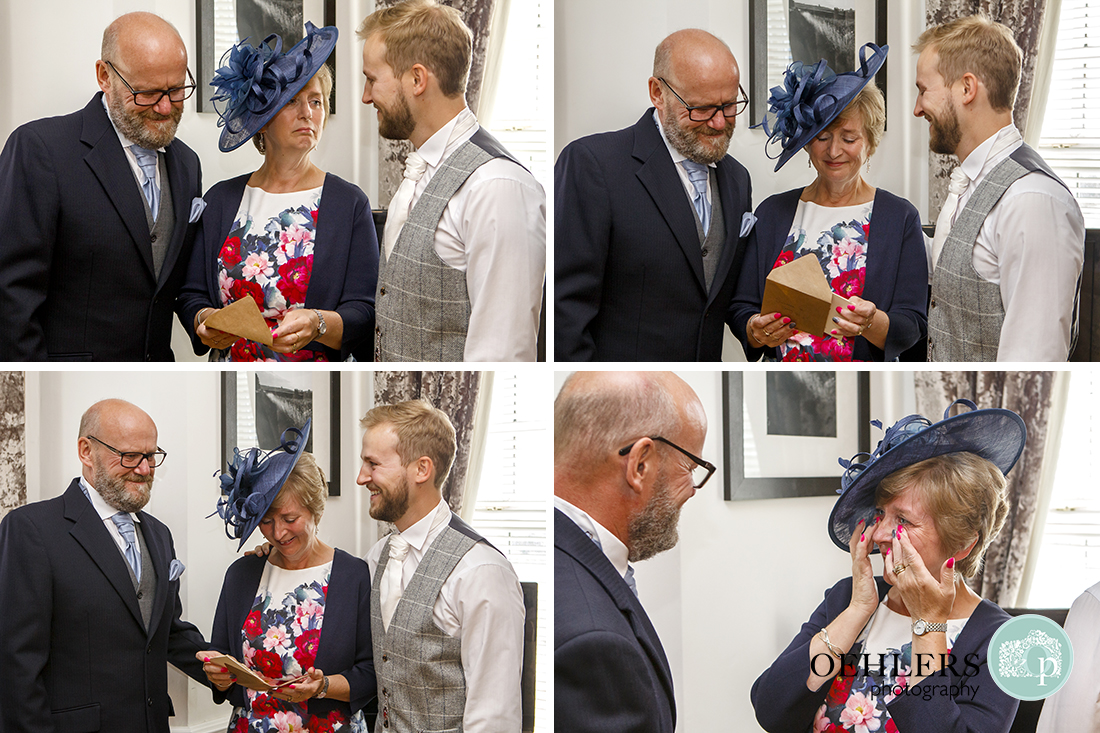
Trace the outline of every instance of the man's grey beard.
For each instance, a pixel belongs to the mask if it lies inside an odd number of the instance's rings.
[[[128,492],[125,479],[113,476],[108,473],[103,465],[96,462],[94,479],[95,483],[94,488],[110,506],[117,510],[129,513],[135,513],[144,508],[150,499],[153,482],[153,475],[143,476],[135,474],[131,481],[144,483],[139,497],[135,497]]]
[[[716,131],[705,124],[694,131],[687,130],[682,127],[671,107],[666,106],[661,118],[662,128],[667,139],[673,148],[690,160],[702,164],[708,165],[716,163],[725,156],[735,127],[735,123],[728,123],[722,131]],[[722,138],[722,143],[717,150],[705,146],[699,141],[698,136]],[[713,135],[707,133],[718,133]]]
[[[628,525],[629,540],[628,561],[635,562],[645,560],[659,553],[673,548],[678,542],[678,523],[681,507],[669,494],[667,480],[663,472],[659,472],[653,495],[645,508],[631,519]]]
[[[183,112],[182,107],[173,106],[169,115],[165,116],[155,112],[151,106],[135,111],[128,110],[125,106],[125,95],[130,93],[123,89],[121,94],[116,90],[108,100],[108,108],[111,119],[118,130],[130,141],[142,147],[153,150],[165,147],[173,141]],[[157,132],[150,131],[143,122],[146,118],[157,120],[169,120],[170,122],[158,128]]]

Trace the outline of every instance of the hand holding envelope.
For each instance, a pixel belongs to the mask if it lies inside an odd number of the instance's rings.
[[[195,657],[204,662],[204,670],[212,683],[220,690],[224,691],[235,683],[252,690],[263,692],[268,692],[280,689],[306,679],[309,675],[304,674],[292,679],[275,682],[269,679],[230,656],[214,651],[197,652]]]
[[[255,300],[251,297],[244,297],[227,306],[217,310],[202,322],[208,328],[215,329],[269,346],[273,345],[271,330],[263,317]]]
[[[836,308],[848,306],[849,301],[831,290],[826,280],[817,257],[804,255],[771,271],[767,278],[760,312],[766,316],[775,313],[791,319],[801,331],[820,337],[832,334],[832,317]]]

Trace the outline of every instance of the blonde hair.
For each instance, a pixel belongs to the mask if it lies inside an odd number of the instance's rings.
[[[397,434],[398,441],[396,451],[405,467],[423,456],[431,459],[436,471],[435,489],[441,488],[446,479],[453,462],[456,450],[456,432],[448,416],[424,400],[412,400],[390,405],[381,405],[370,409],[360,421],[360,426],[367,430],[381,426],[392,426]]]
[[[321,88],[321,93],[323,102],[324,116],[322,124],[322,130],[326,127],[329,119],[330,109],[330,99],[333,86],[333,75],[327,63],[324,63],[311,80],[304,85],[303,89],[307,86],[314,80],[318,81]],[[262,133],[258,132],[252,136],[251,140],[256,149],[263,154],[265,150],[260,141]]]
[[[303,452],[273,502],[272,508],[282,507],[288,498],[293,497],[311,514],[315,525],[319,523],[324,512],[328,493],[326,478],[311,453]]]
[[[1020,78],[1022,59],[1022,52],[1008,27],[979,14],[962,18],[925,30],[913,47],[918,54],[930,49],[938,52],[938,72],[949,86],[967,73],[972,73],[981,80],[987,89],[989,102],[994,111],[1004,112],[1013,108]]]
[[[871,157],[877,149],[884,134],[886,117],[885,101],[881,91],[873,81],[865,86],[833,122],[826,129],[831,131],[840,125],[844,119],[858,119],[862,125],[868,148],[867,157]]]
[[[378,10],[366,17],[357,30],[357,36],[365,41],[377,33],[386,47],[386,62],[398,77],[418,63],[430,69],[439,81],[441,92],[448,97],[454,97],[465,92],[471,60],[473,35],[457,10],[430,0],[408,0],[388,8]]]
[[[956,570],[965,578],[973,578],[980,567],[986,550],[1003,526],[1009,510],[1004,475],[993,463],[973,453],[958,452],[931,458],[898,470],[881,481],[875,492],[876,506],[884,506],[910,486],[920,491],[921,498],[932,519],[943,547],[952,554],[963,551],[974,541],[974,547],[968,556],[957,561]]]

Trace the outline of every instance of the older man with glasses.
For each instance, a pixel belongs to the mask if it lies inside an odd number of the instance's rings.
[[[143,510],[150,497],[155,470],[167,456],[157,445],[157,428],[148,414],[129,402],[110,398],[90,406],[81,419],[77,449],[82,472],[61,495],[12,510],[0,524],[0,597],[5,602],[0,624],[0,731],[127,731],[131,733],[168,733],[172,705],[167,688],[167,661],[206,686],[208,682],[194,653],[210,647],[194,626],[181,620],[180,577],[184,566],[176,559],[171,534],[167,527]]]
[[[168,22],[150,13],[138,12],[121,16],[104,31],[101,58],[94,63],[100,90],[83,109],[69,115],[32,121],[13,131],[0,155],[0,312],[0,361],[51,360],[165,361],[174,359],[170,344],[175,299],[185,273],[198,216],[202,212],[200,164],[195,152],[174,138],[186,101],[196,90],[182,37]]]
[[[648,88],[652,105],[631,128],[577,139],[563,150],[555,166],[555,358],[560,361],[720,361],[727,314],[752,222],[751,187],[748,171],[726,153],[738,118],[748,104],[736,59],[723,41],[700,29],[676,31],[658,45]]]

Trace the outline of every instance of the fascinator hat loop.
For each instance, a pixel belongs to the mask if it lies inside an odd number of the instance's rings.
[[[752,128],[762,127],[769,138],[766,150],[768,158],[778,158],[774,171],[778,171],[787,161],[834,121],[872,79],[885,62],[890,47],[867,43],[859,50],[860,68],[854,71],[835,74],[824,59],[811,66],[798,61],[791,64],[786,71],[782,85],[771,88],[768,102],[769,108],[763,120]],[[781,149],[777,157],[767,149],[773,148],[777,142]]]
[[[218,125],[223,128],[219,141],[219,150],[229,152],[241,146],[273,118],[316,74],[334,49],[338,34],[334,26],[319,28],[306,21],[306,36],[286,53],[282,53],[282,39],[273,33],[257,46],[250,45],[247,39],[230,48],[223,57],[210,85],[216,90],[211,100],[219,116]]]
[[[229,461],[227,471],[220,476],[221,494],[217,504],[216,513],[224,520],[227,537],[240,540],[239,551],[266,514],[298,461],[308,441],[312,421],[308,419],[301,429],[291,427],[283,432],[280,439],[280,446],[264,454],[259,448],[251,448],[242,453],[238,448],[234,448],[233,458]]]
[[[829,517],[829,531],[831,538],[838,547],[848,553],[850,539],[859,521],[872,522],[876,512],[875,493],[881,481],[894,472],[933,457],[960,452],[973,453],[991,462],[1005,474],[1014,466],[1022,452],[1026,439],[1026,428],[1021,417],[1013,411],[1000,408],[980,409],[970,400],[958,399],[945,410],[943,420],[935,423],[920,415],[909,415],[885,430],[883,438],[872,453],[861,453],[848,460],[839,459],[839,464],[845,469],[841,477],[840,495]],[[957,404],[970,409],[950,418],[951,411]],[[875,420],[870,424],[882,430],[882,422]]]

